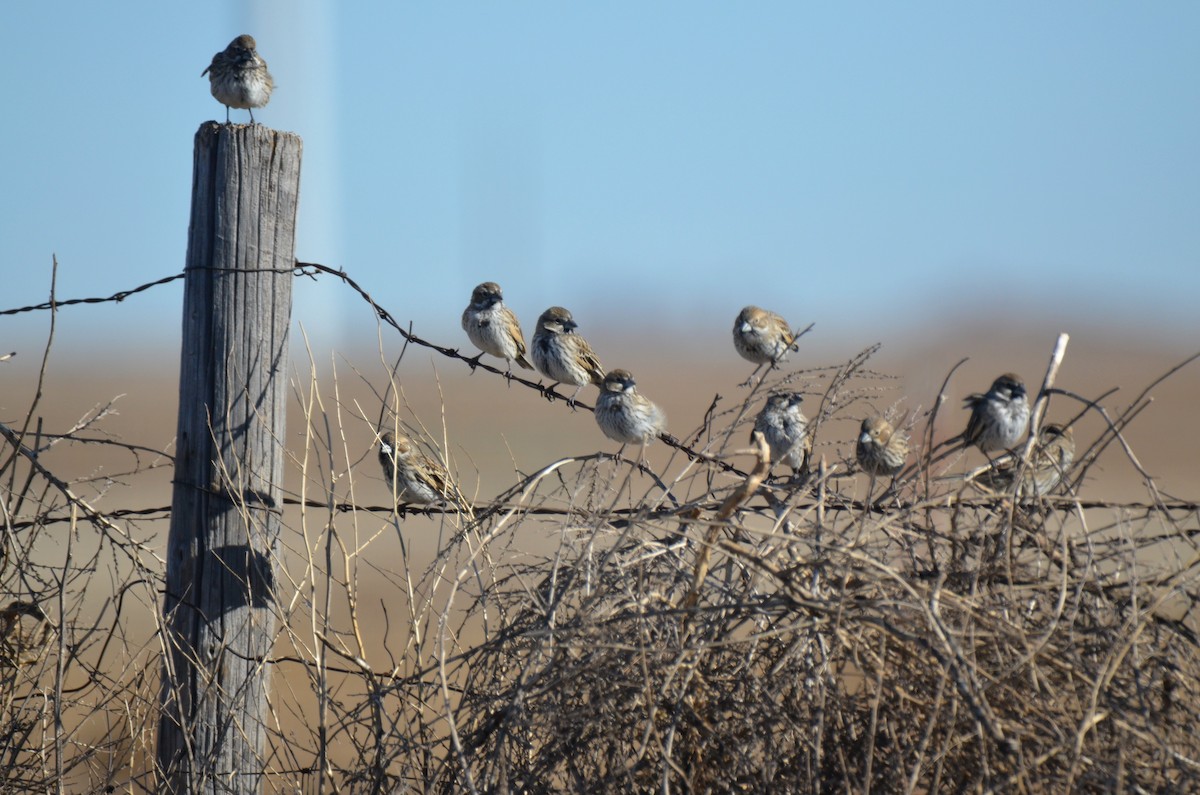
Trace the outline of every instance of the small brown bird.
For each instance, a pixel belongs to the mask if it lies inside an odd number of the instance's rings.
[[[486,282],[477,286],[472,293],[471,301],[462,314],[462,326],[472,343],[483,352],[505,359],[511,373],[511,361],[529,370],[533,367],[525,357],[526,344],[517,319],[512,310],[504,304],[500,286],[494,282]],[[482,354],[473,360],[478,362]]]
[[[387,486],[391,489],[397,501],[419,504],[429,504],[444,500],[458,503],[458,493],[446,469],[438,462],[421,453],[407,437],[395,435],[389,431],[380,435],[379,458]]]
[[[811,452],[811,440],[808,434],[808,422],[800,407],[804,397],[799,392],[780,392],[769,395],[755,422],[754,430],[763,434],[769,447],[772,463],[785,463],[796,471],[805,471]]]
[[[52,632],[51,624],[47,615],[36,603],[25,601],[14,601],[0,612],[0,667],[19,667],[37,662],[45,652]]]
[[[733,339],[736,350],[745,359],[757,364],[773,364],[779,362],[789,350],[798,350],[794,335],[787,322],[782,316],[755,306],[745,306],[738,315],[733,326]]]
[[[895,431],[892,425],[882,416],[876,415],[863,420],[856,446],[856,459],[863,471],[873,476],[889,476],[897,474],[903,466],[908,456],[908,440],[904,433]]]
[[[252,36],[243,34],[232,41],[225,50],[214,55],[211,64],[200,74],[209,76],[211,94],[227,108],[227,123],[229,123],[229,108],[249,109],[251,122],[254,123],[252,108],[261,108],[267,104],[275,84],[265,61],[256,51],[256,42]]]
[[[1044,496],[1055,490],[1063,480],[1074,460],[1075,446],[1071,429],[1054,423],[1048,423],[1041,428],[1029,465],[1022,476],[1019,496]],[[1021,463],[1019,456],[1010,455],[974,473],[974,481],[995,492],[1007,492],[1011,490]]]
[[[586,340],[576,332],[577,325],[569,311],[564,308],[555,306],[548,309],[539,317],[532,345],[531,356],[534,365],[539,372],[556,383],[563,383],[579,387],[569,401],[572,405],[581,388],[589,384],[601,384],[605,378],[604,370],[598,358]]]
[[[622,369],[615,369],[604,377],[595,409],[595,419],[603,433],[609,438],[623,444],[636,443],[648,443],[664,431],[666,419],[662,409],[636,391],[636,383],[630,373]]]
[[[972,394],[966,398],[965,407],[971,408],[971,415],[962,437],[965,446],[976,445],[984,454],[1014,448],[1028,427],[1030,412],[1025,386],[1018,375],[1007,373],[996,378],[986,395]]]

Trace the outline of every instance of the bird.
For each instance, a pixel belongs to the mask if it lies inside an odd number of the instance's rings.
[[[634,378],[627,370],[616,369],[604,375],[594,413],[597,424],[606,437],[623,444],[636,443],[646,444],[665,431],[666,418],[664,413],[658,406],[638,392]]]
[[[772,462],[785,463],[795,471],[806,470],[811,451],[811,440],[808,434],[808,422],[800,407],[804,397],[799,392],[777,392],[770,395],[755,420],[754,430],[763,434],[769,447]],[[753,444],[753,433],[750,440]]]
[[[1029,465],[1021,477],[1020,495],[1029,496],[1044,496],[1054,491],[1062,481],[1074,460],[1075,446],[1071,429],[1055,423],[1048,423],[1039,430],[1038,437]],[[1022,462],[1019,455],[1014,454],[978,470],[971,479],[993,491],[1006,492],[1011,490]]]
[[[856,459],[862,470],[873,477],[895,475],[901,470],[908,456],[908,439],[902,431],[897,432],[884,417],[877,415],[863,419],[856,445]]]
[[[48,616],[36,603],[18,600],[11,603],[4,609],[0,611],[0,667],[16,668],[37,662],[46,650],[52,629]]]
[[[200,75],[209,75],[211,95],[226,106],[228,125],[230,108],[249,109],[251,122],[254,123],[253,108],[260,108],[266,105],[274,88],[274,81],[263,58],[256,52],[256,41],[251,35],[243,34],[234,39],[224,50],[214,55],[211,63]]]
[[[526,344],[515,313],[504,304],[500,286],[494,282],[483,282],[473,290],[470,302],[462,314],[462,326],[472,343],[483,352],[506,360],[510,373],[513,360],[524,369],[532,369],[532,365],[526,358]],[[484,353],[480,353],[472,362],[477,363]]]
[[[379,458],[386,483],[392,490],[397,502],[404,502],[426,505],[443,500],[459,502],[458,493],[445,467],[416,449],[412,441],[402,435],[398,436],[389,431],[380,435],[379,448]]]
[[[1016,445],[1028,427],[1030,409],[1024,384],[1020,377],[1012,373],[1007,373],[997,377],[986,394],[971,394],[966,399],[964,407],[971,409],[971,414],[962,438],[964,446],[976,446],[985,454],[1010,449]]]
[[[605,372],[598,358],[586,340],[576,332],[577,325],[569,311],[562,307],[554,306],[542,313],[538,320],[532,344],[531,356],[534,366],[542,374],[556,383],[563,383],[579,387],[567,403],[573,406],[575,398],[583,386],[590,384],[600,385],[605,379]]]
[[[778,314],[751,305],[743,308],[736,318],[733,328],[733,338],[735,349],[744,359],[757,364],[774,364],[780,361],[789,350],[798,350],[794,335],[785,319]]]

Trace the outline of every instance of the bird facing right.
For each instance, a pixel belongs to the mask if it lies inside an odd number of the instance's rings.
[[[597,424],[607,437],[623,444],[636,443],[648,443],[665,430],[665,415],[659,407],[637,391],[634,379],[628,371],[616,368],[604,377],[594,412]]]
[[[482,351],[510,362],[514,361],[523,368],[532,369],[531,365],[525,357],[526,345],[517,318],[511,309],[504,304],[500,286],[494,282],[486,282],[477,286],[472,293],[471,301],[462,314],[462,326],[472,343]]]
[[[736,351],[745,359],[759,365],[779,362],[789,350],[798,350],[794,336],[786,320],[778,314],[751,305],[743,308],[735,320],[733,328],[733,339]]]
[[[228,124],[230,108],[249,109],[252,124],[254,120],[252,109],[263,107],[268,103],[275,84],[264,59],[257,53],[255,40],[252,36],[244,34],[234,39],[223,51],[216,54],[201,76],[208,75],[210,80],[210,90],[214,98],[226,106]]]
[[[388,430],[380,436],[379,457],[386,485],[393,490],[397,502],[428,504],[443,500],[454,500],[456,492],[448,473],[442,465],[420,452],[409,439],[403,436],[398,437]]]
[[[863,471],[873,476],[887,476],[894,475],[900,471],[908,456],[908,440],[903,432],[897,432],[884,417],[876,415],[863,420],[856,446],[856,459]]]
[[[772,462],[784,463],[799,472],[805,468],[811,452],[811,441],[808,434],[807,420],[800,408],[804,396],[797,392],[778,392],[770,395],[755,421],[754,430],[762,433],[769,446]]]
[[[976,445],[984,454],[1013,448],[1027,429],[1030,416],[1030,410],[1025,387],[1020,377],[1012,373],[1006,373],[995,380],[986,394],[972,394],[966,398],[965,407],[971,408],[971,415],[963,435],[964,446]]]
[[[601,384],[605,378],[604,370],[598,358],[586,340],[576,332],[577,325],[569,311],[562,307],[555,306],[548,309],[539,317],[532,344],[531,357],[536,368],[541,374],[555,382],[581,387],[590,384]]]

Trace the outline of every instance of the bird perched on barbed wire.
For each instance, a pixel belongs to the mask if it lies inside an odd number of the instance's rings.
[[[1071,429],[1054,423],[1048,423],[1041,428],[1031,459],[1022,476],[1018,496],[1044,496],[1052,492],[1063,480],[1074,460],[1075,446]],[[996,492],[1011,492],[1022,462],[1020,456],[1014,453],[980,469],[968,476],[976,483]]]
[[[666,417],[663,411],[655,404],[637,391],[635,380],[627,370],[615,369],[607,374],[602,381],[595,409],[595,419],[603,433],[609,438],[623,444],[636,443],[648,443],[665,430]]]
[[[542,313],[538,320],[530,353],[535,367],[543,375],[556,383],[564,383],[578,387],[568,402],[572,407],[580,389],[589,384],[601,384],[605,378],[605,373],[598,358],[586,340],[576,332],[577,325],[569,311],[562,307],[554,306]]]
[[[209,76],[211,94],[227,108],[227,123],[229,123],[229,108],[249,109],[251,123],[255,123],[252,108],[261,108],[267,104],[274,87],[274,82],[264,59],[257,53],[255,40],[252,36],[244,34],[234,39],[224,50],[214,55],[211,64],[200,74]]]
[[[462,326],[472,343],[483,352],[505,359],[511,373],[511,362],[515,362],[523,368],[532,369],[533,365],[526,359],[526,344],[515,313],[504,303],[500,286],[494,282],[484,282],[473,290],[470,303],[464,311],[462,317]],[[476,364],[483,354],[473,360]]]
[[[394,435],[389,430],[380,436],[379,457],[387,487],[391,488],[397,502],[405,502],[425,505],[445,500],[457,504],[461,502],[458,492],[444,466],[421,452],[408,437]]]
[[[971,414],[962,438],[964,446],[976,446],[984,453],[1008,450],[1015,446],[1026,431],[1030,416],[1030,410],[1025,387],[1020,377],[1011,372],[997,377],[986,394],[973,394],[966,397],[965,406],[971,409]]]
[[[0,612],[0,667],[19,667],[37,662],[45,652],[52,632],[52,627],[48,617],[42,609],[35,603],[27,601],[14,601]]]
[[[784,318],[777,314],[752,305],[744,307],[736,318],[733,328],[733,339],[736,350],[744,359],[760,365],[778,363],[789,350],[798,350],[795,340],[795,336]]]
[[[876,415],[862,421],[856,445],[856,460],[864,472],[874,476],[888,476],[897,474],[903,466],[907,458],[909,449],[907,436],[901,431],[895,430],[891,423],[882,416]]]
[[[768,445],[772,463],[785,463],[797,472],[806,470],[811,452],[811,440],[808,433],[808,422],[801,410],[803,396],[798,392],[779,392],[770,394],[755,420],[754,431],[762,433]],[[751,433],[751,445],[755,441]]]

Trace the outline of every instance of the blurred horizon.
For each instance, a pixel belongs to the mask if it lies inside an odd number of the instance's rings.
[[[3,310],[46,300],[52,254],[59,260],[59,299],[106,295],[180,271],[186,246],[193,133],[204,120],[225,118],[200,73],[235,34],[253,32],[279,86],[257,121],[305,139],[297,258],[345,269],[395,313],[446,341],[476,282],[497,280],[527,325],[552,303],[572,308],[586,331],[653,328],[680,340],[724,329],[745,303],[767,306],[831,339],[900,339],[925,330],[1039,326],[1097,326],[1170,342],[1195,330],[1193,297],[1200,289],[1200,162],[1193,142],[1200,139],[1200,6],[1179,2],[1132,8],[1071,2],[1013,12],[1003,7],[726,5],[662,4],[475,6],[337,5],[329,0],[221,2],[207,6],[161,6],[144,1],[110,7],[55,2],[15,7],[0,37],[16,62],[40,64],[9,79],[10,103],[33,121],[0,130],[7,190],[0,194],[0,258],[8,267]],[[351,294],[299,280],[296,315],[323,350],[361,337],[362,307]],[[128,299],[128,312],[88,315],[135,348],[178,333],[177,286]],[[36,347],[38,321],[2,316],[0,334],[5,349]],[[133,76],[133,93],[116,90],[112,75]]]

